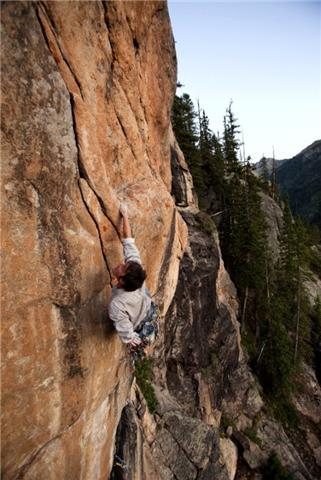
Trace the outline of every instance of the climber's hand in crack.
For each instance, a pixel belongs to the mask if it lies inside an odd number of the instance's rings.
[[[135,331],[134,334],[132,338],[129,343],[132,346],[137,346],[141,344],[141,340],[139,336]]]
[[[135,331],[134,334],[132,338],[128,343],[129,348],[131,351],[136,349],[139,345],[140,346],[142,342],[139,336]]]

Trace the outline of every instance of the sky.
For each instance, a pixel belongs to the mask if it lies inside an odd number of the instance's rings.
[[[246,156],[250,155],[253,161],[258,161],[262,156],[271,157],[274,148],[276,159],[290,158],[321,137],[321,1],[281,1],[265,2],[261,1],[231,2],[169,0],[168,5],[175,42],[178,66],[178,81],[185,86],[176,90],[176,94],[188,93],[196,106],[198,101],[209,118],[211,128],[215,133],[222,130],[225,111],[232,99],[232,108],[243,133]]]

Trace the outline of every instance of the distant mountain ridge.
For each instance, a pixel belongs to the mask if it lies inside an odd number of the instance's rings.
[[[306,219],[309,223],[316,224],[321,228],[321,140],[317,140],[290,159],[279,160],[275,160],[276,166],[276,181],[280,192],[282,196],[288,196],[291,208],[294,215],[299,215]],[[262,167],[263,159],[255,164],[255,170],[258,174],[262,172]],[[267,158],[267,165],[269,173],[271,173],[273,159]]]
[[[274,158],[268,157],[263,157],[261,160],[254,164],[254,172],[258,174],[259,176],[263,171],[263,164],[265,158],[266,162],[267,169],[270,175],[272,173],[273,159]],[[287,161],[287,159],[285,160],[276,160],[275,158],[275,162],[276,168],[279,168],[283,163]]]

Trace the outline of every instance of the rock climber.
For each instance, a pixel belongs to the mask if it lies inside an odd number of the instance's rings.
[[[111,297],[108,309],[109,317],[113,322],[117,332],[122,342],[128,345],[131,350],[139,348],[142,344],[146,344],[151,342],[152,335],[157,335],[158,328],[154,320],[157,320],[158,314],[157,307],[152,300],[149,292],[145,285],[146,273],[142,266],[140,255],[131,232],[126,205],[121,204],[120,209],[120,214],[122,218],[122,238],[124,261],[115,267],[112,272],[117,283],[112,289]]]

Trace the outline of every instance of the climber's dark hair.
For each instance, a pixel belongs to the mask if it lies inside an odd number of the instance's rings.
[[[146,278],[146,272],[139,263],[132,261],[126,262],[126,271],[125,275],[121,277],[122,279],[122,285],[125,291],[134,291],[142,286]]]

